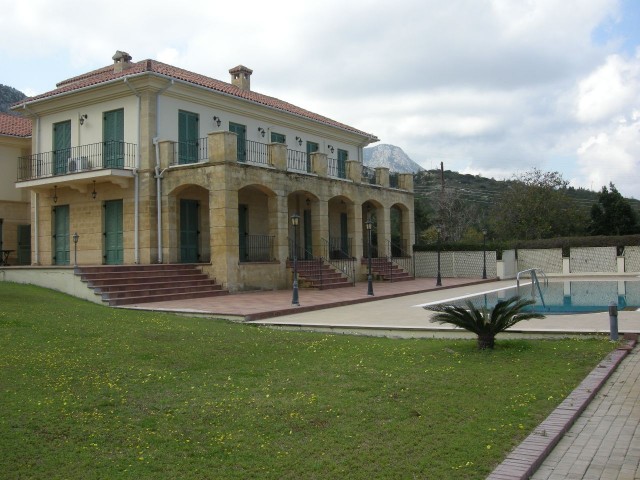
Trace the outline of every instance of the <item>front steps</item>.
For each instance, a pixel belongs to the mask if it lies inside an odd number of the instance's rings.
[[[322,290],[347,287],[352,287],[353,283],[342,273],[331,265],[327,264],[321,260],[297,260],[298,283],[301,288],[316,288]],[[288,259],[287,266],[293,270],[293,262]]]
[[[193,264],[158,264],[156,265],[128,265],[76,267],[76,274],[106,302],[111,306],[116,306],[170,300],[175,300],[208,297],[227,294],[228,292]]]
[[[386,258],[382,257],[383,258],[371,258],[372,265],[371,269],[372,271],[372,275],[383,281],[391,282],[406,281],[415,279],[410,274]],[[368,265],[368,259],[363,257],[360,264]]]

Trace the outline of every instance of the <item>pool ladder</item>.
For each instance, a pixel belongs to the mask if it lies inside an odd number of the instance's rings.
[[[548,285],[548,279],[546,275],[542,269],[534,268],[518,272],[516,280],[517,280],[517,295],[520,295],[520,276],[527,273],[530,275],[531,281],[531,295],[534,300],[536,296],[536,286],[538,291],[542,305],[546,308],[540,284],[538,277],[538,273],[543,279],[543,283],[546,289]]]

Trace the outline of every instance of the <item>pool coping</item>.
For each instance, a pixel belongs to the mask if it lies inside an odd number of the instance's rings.
[[[506,458],[499,464],[487,478],[487,480],[514,480],[518,479],[527,480],[538,469],[544,460],[587,407],[621,362],[637,344],[638,334],[625,334],[620,346],[601,361],[591,372],[536,429],[508,454]]]

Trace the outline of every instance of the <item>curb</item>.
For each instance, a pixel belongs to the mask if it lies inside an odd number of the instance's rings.
[[[503,462],[496,467],[486,480],[525,480],[530,478],[588,405],[629,352],[634,348],[637,342],[637,335],[625,335],[624,342],[601,362],[594,369],[535,430],[510,452]]]

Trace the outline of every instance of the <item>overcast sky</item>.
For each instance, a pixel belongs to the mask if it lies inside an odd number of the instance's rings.
[[[446,169],[504,179],[535,167],[548,171],[558,171],[574,185],[598,190],[612,181],[625,196],[640,198],[640,0],[326,0],[310,2],[285,0],[228,2],[205,0],[176,1],[0,0],[0,66],[0,82],[32,95],[50,90],[61,80],[112,63],[111,57],[117,49],[127,51],[135,61],[151,58],[229,82],[229,68],[242,64],[253,69],[252,90],[282,99],[379,136],[381,143],[397,145],[424,168],[438,168],[443,161]]]

